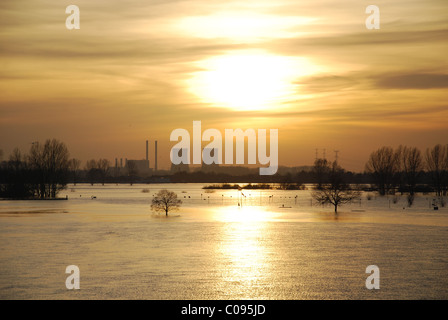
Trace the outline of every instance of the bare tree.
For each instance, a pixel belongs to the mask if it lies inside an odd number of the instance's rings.
[[[86,161],[85,169],[87,172],[87,176],[92,186],[98,179],[99,175],[99,171],[97,161],[93,159]]]
[[[328,169],[329,174],[328,179],[329,179],[328,183],[322,184],[320,188],[319,188],[318,184],[312,193],[312,197],[320,204],[330,204],[334,206],[334,210],[337,215],[339,205],[343,204],[348,203],[360,197],[360,191],[354,189],[348,184],[344,182],[344,171],[335,161]]]
[[[439,144],[430,149],[426,149],[426,165],[427,169],[431,176],[434,188],[437,196],[441,196],[443,192],[446,195],[446,191],[448,168],[448,146],[443,146]]]
[[[65,188],[69,169],[69,153],[65,144],[55,139],[48,139],[43,146],[37,142],[33,143],[28,158],[30,169],[34,172],[36,184],[37,185],[36,192],[39,198],[55,198],[59,191]]]
[[[81,163],[82,162],[78,159],[72,158],[74,159],[69,160],[69,169],[71,173],[74,185],[76,185],[77,182],[79,177],[79,171]]]
[[[400,163],[400,167],[405,185],[408,192],[408,203],[410,207],[414,200],[416,187],[420,176],[424,168],[422,155],[419,149],[412,147],[404,147],[400,146],[397,152],[399,156]]]
[[[324,183],[328,181],[328,177],[329,173],[330,170],[328,161],[325,159],[320,158],[315,160],[314,165],[312,171],[313,175],[316,180],[318,190],[319,189],[320,189]]]
[[[168,216],[169,211],[178,210],[182,202],[180,199],[177,199],[177,194],[168,190],[164,189],[160,191],[156,194],[156,196],[152,199],[151,210],[152,210],[156,212],[165,212],[166,216]]]
[[[22,169],[25,164],[25,158],[22,154],[19,148],[14,148],[9,158],[9,167],[16,171]]]
[[[138,173],[138,170],[136,165],[135,162],[131,161],[127,161],[126,166],[128,170],[129,181],[131,186],[133,185],[134,180]]]
[[[97,165],[101,179],[102,185],[104,185],[107,177],[110,165],[110,161],[106,159],[100,159],[97,161]]]
[[[397,176],[399,169],[399,154],[390,147],[382,147],[376,151],[372,152],[367,163],[365,167],[365,172],[372,174],[374,179],[380,195],[385,195],[393,191],[396,183]]]
[[[0,194],[5,197],[10,198],[18,198],[20,199],[33,197],[33,193],[32,184],[29,183],[30,174],[28,165],[26,161],[26,157],[22,155],[21,151],[17,148],[15,148],[9,157],[9,161],[5,161],[4,163],[0,163],[2,172],[0,175]]]

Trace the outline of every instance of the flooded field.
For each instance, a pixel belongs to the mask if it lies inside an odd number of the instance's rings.
[[[315,206],[308,191],[250,190],[225,190],[205,191],[202,184],[163,184],[157,185],[84,185],[70,186],[59,195],[68,201],[0,201],[0,298],[5,299],[448,299],[448,283],[445,276],[448,265],[448,210],[445,206],[433,211],[431,195],[419,195],[413,207],[408,209],[405,197],[381,197],[364,194],[362,199],[341,207],[337,217],[331,207]],[[174,191],[183,202],[180,209],[167,217],[150,212],[151,199],[162,187]],[[380,290],[367,290],[364,284],[368,275],[365,271],[368,265],[377,265],[380,270]],[[65,268],[75,264],[80,270],[80,290],[67,290]]]

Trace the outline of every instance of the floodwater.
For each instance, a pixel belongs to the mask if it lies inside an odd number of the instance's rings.
[[[309,191],[247,190],[218,190],[207,194],[200,184],[70,186],[59,196],[68,196],[68,201],[0,201],[0,299],[295,299],[448,299],[448,281],[445,274],[448,269],[448,208],[432,210],[432,195],[419,195],[411,209],[407,207],[405,197],[377,197],[364,194],[362,199],[341,207],[336,217],[331,207],[319,207],[312,203]],[[168,217],[150,212],[152,196],[163,187],[175,191],[183,202],[179,211],[171,213]],[[65,272],[68,265],[77,265],[80,271],[80,290],[67,290],[65,283],[68,276]],[[366,289],[366,267],[374,264],[380,269],[380,290]]]

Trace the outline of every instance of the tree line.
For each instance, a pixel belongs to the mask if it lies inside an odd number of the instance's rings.
[[[370,175],[380,195],[384,195],[394,193],[397,188],[405,191],[412,197],[414,196],[417,188],[425,174],[429,177],[430,183],[436,196],[446,196],[448,189],[448,145],[437,144],[433,148],[428,148],[424,154],[417,147],[400,146],[395,149],[388,147],[383,147],[371,153],[365,167],[366,173]]]
[[[424,178],[428,178],[437,197],[446,196],[448,189],[448,145],[437,144],[432,148],[428,148],[424,154],[417,147],[400,146],[395,149],[388,147],[382,147],[371,153],[365,167],[365,174],[370,182],[374,185],[374,189],[382,196],[393,194],[398,190],[407,194],[408,205],[412,206],[417,191]],[[347,176],[344,169],[336,162],[331,163],[324,159],[316,159],[313,168],[313,172],[316,182],[312,196],[319,204],[333,204],[336,214],[338,206],[360,197],[360,186],[354,187],[347,180]]]
[[[28,154],[22,154],[18,148],[14,149],[10,156],[8,161],[2,161],[0,168],[0,196],[7,198],[36,198],[40,199],[55,198],[60,190],[64,189],[67,183],[70,159],[68,150],[65,144],[55,139],[49,139],[43,144],[36,142],[33,143]]]
[[[448,190],[448,146],[439,144],[422,152],[415,147],[401,146],[394,149],[390,147],[382,147],[370,154],[363,173],[355,173],[345,170],[337,163],[332,163],[325,159],[316,159],[312,171],[304,171],[294,174],[289,173],[270,176],[261,176],[257,174],[251,174],[234,176],[227,174],[208,172],[180,172],[165,176],[171,182],[232,183],[244,182],[251,183],[276,183],[284,190],[301,189],[304,183],[316,184],[316,190],[333,183],[331,179],[337,177],[345,185],[364,185],[364,190],[378,191],[381,196],[397,192],[407,193],[411,204],[415,193],[421,191],[429,192],[433,191],[438,196],[446,195]],[[146,182],[150,181],[138,176],[136,170],[131,167],[127,168],[128,173],[124,176],[118,176],[111,174],[110,163],[108,159],[88,160],[82,169],[80,160],[70,157],[69,151],[64,143],[54,139],[49,139],[43,144],[36,142],[32,144],[28,154],[22,154],[19,149],[15,149],[6,161],[1,161],[0,168],[0,197],[7,198],[55,198],[60,190],[64,189],[68,183],[88,182],[92,184],[97,183],[121,183]]]
[[[77,183],[83,181],[81,166],[81,160],[74,158],[70,158],[70,154],[66,145],[62,142],[55,139],[48,139],[42,144],[38,142],[33,142],[28,153],[24,154],[17,148],[13,150],[8,160],[0,162],[0,197],[5,198],[28,199],[49,199],[56,198],[59,192],[66,188],[67,183]],[[104,185],[109,171],[110,162],[106,159],[92,160],[87,161],[84,169],[85,175],[92,184],[98,181]]]

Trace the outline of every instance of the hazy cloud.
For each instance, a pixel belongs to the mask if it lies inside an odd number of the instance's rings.
[[[376,84],[379,88],[392,89],[433,89],[448,88],[448,74],[440,74],[418,73],[410,73],[412,74],[407,74],[389,75],[376,78]]]

